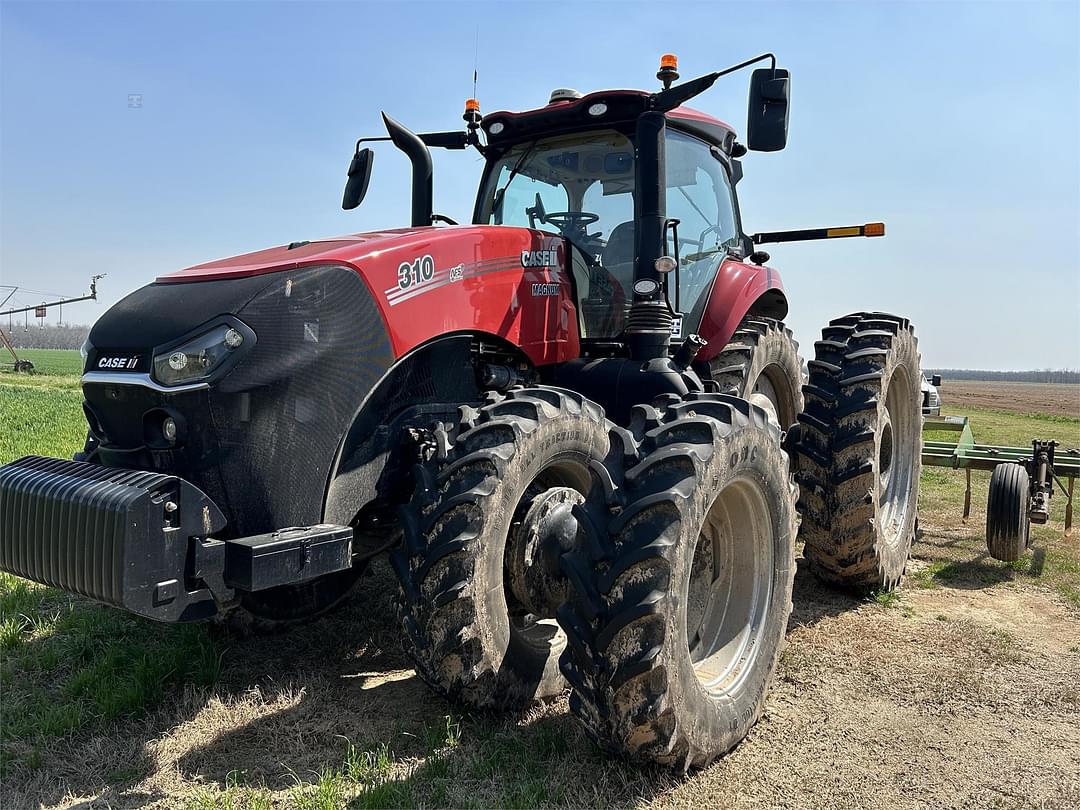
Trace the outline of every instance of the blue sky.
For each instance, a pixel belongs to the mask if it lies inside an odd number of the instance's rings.
[[[0,8],[0,283],[64,294],[81,292],[91,274],[104,272],[101,302],[65,307],[65,320],[90,322],[115,300],[159,274],[194,263],[285,242],[408,223],[408,163],[390,148],[380,150],[368,199],[357,212],[340,210],[341,192],[354,138],[380,132],[380,109],[418,130],[457,127],[464,98],[471,94],[475,36],[480,38],[478,94],[485,112],[541,106],[552,88],[654,87],[658,56],[675,51],[687,79],[771,49],[793,74],[789,147],[782,153],[747,156],[740,196],[747,231],[887,221],[887,238],[773,246],[771,263],[782,272],[792,305],[789,321],[807,352],[827,318],[858,309],[884,309],[909,315],[917,325],[926,366],[987,368],[1080,367],[1080,87],[1078,3],[636,3],[465,3],[1,3]],[[435,209],[468,220],[480,165],[473,152],[436,154]],[[735,74],[695,101],[696,106],[744,128],[747,74]],[[141,94],[142,108],[128,108],[130,94]]]

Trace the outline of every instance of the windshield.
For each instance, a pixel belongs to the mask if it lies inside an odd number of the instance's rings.
[[[634,237],[634,150],[629,138],[613,129],[534,140],[513,147],[490,165],[481,199],[480,222],[533,228],[562,235],[574,246],[572,270],[580,293],[583,337],[609,337],[619,334],[632,296]]]
[[[634,147],[628,137],[612,129],[532,140],[516,145],[490,163],[480,202],[479,223],[526,227],[559,234],[571,242],[572,270],[580,299],[582,337],[615,337],[622,331],[632,298],[635,240],[634,215]],[[679,311],[693,315],[703,305],[720,262],[742,239],[726,165],[716,157],[708,143],[669,127],[665,137],[666,199],[667,217],[679,221]]]

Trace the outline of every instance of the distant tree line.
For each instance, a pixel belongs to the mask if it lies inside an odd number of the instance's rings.
[[[1024,371],[992,371],[968,369],[924,369],[924,374],[927,378],[934,374],[939,374],[945,381],[952,380],[963,380],[1001,382],[1064,383],[1075,384],[1080,383],[1080,370],[1070,369],[1043,369]]]
[[[79,325],[67,324],[60,326],[54,324],[41,326],[33,325],[25,326],[21,323],[13,323],[10,332],[6,322],[0,321],[0,325],[10,337],[16,348],[39,349],[79,349],[86,339],[91,327],[87,325]]]
[[[87,325],[66,324],[61,326],[50,324],[42,326],[12,323],[12,329],[8,333],[17,348],[64,349],[79,349],[86,339],[91,327]],[[940,374],[944,380],[962,380],[1004,382],[1063,383],[1080,384],[1080,369],[1040,369],[1024,371],[992,371],[972,369],[924,369],[924,375]],[[0,322],[0,328],[7,330],[8,323]]]

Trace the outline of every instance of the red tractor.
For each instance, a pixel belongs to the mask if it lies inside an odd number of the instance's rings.
[[[784,325],[788,298],[759,243],[883,234],[883,225],[745,235],[736,200],[743,153],[783,149],[787,136],[789,77],[770,54],[678,85],[674,57],[663,58],[658,91],[555,92],[543,108],[483,115],[470,99],[462,131],[416,134],[384,115],[389,139],[412,160],[412,227],[281,246],[168,274],[127,296],[96,322],[85,349],[86,448],[72,461],[27,456],[0,469],[0,569],[164,621],[237,619],[266,627],[313,617],[348,597],[371,558],[388,551],[399,579],[401,635],[421,677],[441,694],[470,706],[512,709],[570,688],[572,711],[604,749],[682,769],[705,764],[738,743],[760,714],[790,616],[797,531],[810,568],[825,580],[860,590],[892,588],[901,578],[914,532],[920,457],[920,370],[915,338],[907,319],[880,313],[855,313],[829,322],[804,380],[797,345]],[[432,212],[431,147],[477,150],[486,160],[470,226]],[[752,72],[746,146],[722,121],[684,106],[721,76],[760,61],[771,63]],[[369,184],[373,152],[357,144],[342,205],[358,206]]]

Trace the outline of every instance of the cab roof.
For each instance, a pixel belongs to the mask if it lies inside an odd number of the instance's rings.
[[[497,111],[484,116],[481,123],[491,146],[509,145],[524,140],[588,128],[624,125],[635,120],[643,112],[647,111],[651,94],[645,91],[624,89],[596,91],[575,99],[559,99],[543,107],[519,112]],[[665,113],[668,122],[675,127],[701,138],[729,153],[735,141],[736,133],[730,125],[703,112],[681,105]],[[599,115],[589,112],[602,102],[607,108]]]

